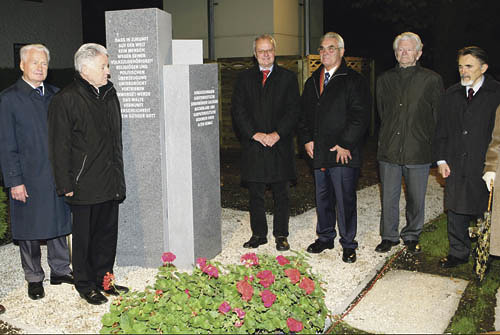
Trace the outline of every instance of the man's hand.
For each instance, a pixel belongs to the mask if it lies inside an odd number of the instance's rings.
[[[266,141],[267,134],[260,132],[258,132],[253,135],[252,139],[260,143],[264,146],[267,146]]]
[[[352,159],[352,157],[349,150],[343,148],[338,145],[333,146],[335,147],[330,148],[330,151],[337,151],[336,162],[338,163],[339,161],[339,159],[342,164],[347,164],[349,159]]]
[[[494,184],[496,173],[491,171],[485,172],[482,178],[485,181],[488,191],[492,192],[491,191],[492,185]]]
[[[451,171],[447,163],[443,163],[443,164],[438,165],[438,171],[440,175],[444,178],[446,178],[450,175]]]
[[[26,203],[26,198],[30,197],[28,195],[24,184],[22,184],[17,186],[11,187],[11,193],[12,199],[20,201],[24,203]]]
[[[264,141],[267,145],[267,146],[271,147],[278,142],[280,138],[279,134],[275,131],[274,132],[267,134]]]
[[[69,192],[64,195],[67,197],[72,197],[74,194],[73,190],[72,192]]]
[[[313,159],[314,151],[314,141],[310,141],[304,145],[305,149],[306,152],[311,159]]]

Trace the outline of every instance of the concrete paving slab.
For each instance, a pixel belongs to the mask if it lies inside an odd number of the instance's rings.
[[[352,311],[343,319],[351,326],[371,333],[404,334],[442,334],[445,330],[456,310],[460,299],[467,285],[467,281],[459,279],[409,271],[395,270],[387,273],[380,279]]]

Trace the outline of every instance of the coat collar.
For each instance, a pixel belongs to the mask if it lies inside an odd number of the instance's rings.
[[[495,79],[488,74],[484,74],[485,78],[483,84],[480,89],[479,91],[483,90],[484,91],[497,91],[498,87],[498,84]],[[459,93],[465,97],[465,87],[460,84],[462,83],[458,82],[450,87],[447,91],[451,94]]]
[[[34,90],[26,81],[21,78],[19,78],[16,83],[15,86],[17,90],[26,95],[30,96],[34,94],[39,97],[38,93],[35,92],[35,88]],[[55,94],[57,92],[56,91],[55,87],[51,85],[44,82],[44,97],[49,97]]]
[[[344,57],[343,57],[340,64],[338,69],[335,72],[332,78],[332,79],[337,76],[340,75],[347,75],[348,73],[348,69],[347,64],[345,61]],[[312,76],[319,82],[320,76],[322,71],[323,71],[324,66],[323,64],[316,70],[315,70]]]
[[[77,73],[76,71],[74,80],[78,87],[80,87],[87,94],[98,100],[101,99],[101,100],[106,98],[105,97],[114,91],[114,86],[112,82],[108,80],[107,84],[99,88],[99,93],[94,86],[89,83],[89,82],[82,78],[78,72]]]

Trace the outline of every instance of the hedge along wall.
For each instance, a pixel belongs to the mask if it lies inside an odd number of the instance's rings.
[[[5,193],[4,189],[1,185],[0,188],[0,238],[1,240],[4,236],[7,230],[7,197]]]

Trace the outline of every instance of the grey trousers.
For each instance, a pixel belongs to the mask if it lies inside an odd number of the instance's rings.
[[[430,164],[408,165],[400,165],[379,161],[379,168],[381,181],[382,197],[382,212],[380,226],[380,234],[383,239],[389,240],[395,242],[399,242],[399,236],[405,241],[418,240],[423,227],[425,216],[425,197],[427,186],[430,167]],[[399,205],[402,183],[402,177],[404,177],[406,189],[406,226],[398,234],[399,224]]]
[[[24,271],[26,281],[31,282],[39,282],[44,280],[45,275],[41,263],[41,255],[40,240],[18,240],[20,250],[22,267]],[[62,276],[70,273],[71,271],[70,267],[69,252],[67,244],[66,236],[62,236],[53,239],[47,240],[47,260],[51,272],[51,276]]]

